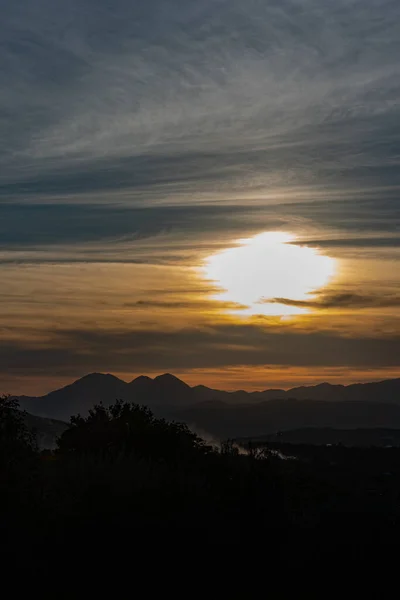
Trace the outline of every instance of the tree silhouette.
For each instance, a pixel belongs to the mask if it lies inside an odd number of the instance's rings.
[[[175,460],[184,460],[197,455],[204,455],[213,451],[210,447],[184,424],[155,418],[153,414],[149,408],[134,404],[130,404],[119,400],[107,408],[101,404],[97,405],[89,411],[89,415],[85,418],[79,415],[71,417],[69,428],[62,434],[58,441],[58,452],[62,454],[106,454],[110,456],[116,456],[122,452],[126,454],[132,453],[147,458],[154,458],[168,461]]]
[[[6,472],[26,459],[32,457],[36,450],[36,442],[34,433],[25,425],[25,412],[19,410],[19,405],[18,401],[10,396],[4,395],[0,397],[0,465],[3,472]]]

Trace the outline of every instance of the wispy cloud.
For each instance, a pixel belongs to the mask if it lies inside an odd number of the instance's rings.
[[[319,298],[315,300],[308,300],[302,301],[285,298],[279,298],[263,299],[262,302],[283,304],[283,305],[315,309],[353,309],[376,308],[381,308],[400,307],[400,296],[396,295],[391,296],[379,295],[365,295],[349,292],[341,292],[343,293],[324,294]]]
[[[60,2],[22,0],[17,6],[4,6],[1,29],[4,93],[2,103],[6,149],[2,158],[11,168],[2,179],[11,182],[26,180],[25,186],[77,190],[99,186],[124,187],[186,179],[188,185],[219,181],[261,183],[278,186],[297,179],[299,184],[337,180],[338,170],[345,180],[377,177],[384,171],[386,180],[396,181],[397,168],[399,68],[396,58],[399,50],[399,6],[394,0],[320,2],[309,0],[300,6],[295,0],[244,3],[239,0],[183,3],[177,0],[168,3],[168,12],[162,0],[153,0],[146,5],[119,0],[111,9],[108,4],[73,0],[67,6]],[[180,174],[173,172],[180,163]]]
[[[16,341],[5,344],[1,349],[1,372],[14,374],[27,372],[34,373],[44,365],[54,373],[64,374],[98,369],[105,371],[141,372],[207,368],[211,369],[245,365],[258,367],[264,365],[318,368],[322,367],[385,368],[399,368],[400,344],[399,335],[380,339],[368,336],[350,338],[332,333],[320,333],[314,334],[271,331],[248,325],[221,325],[208,328],[188,328],[160,331],[149,328],[142,328],[134,331],[78,330],[52,332],[46,340],[27,343]]]
[[[245,364],[342,365],[382,368],[397,364],[398,295],[400,156],[400,3],[396,0],[202,0],[148,0],[144,2],[92,0],[21,0],[12,3],[0,0],[0,274],[2,279],[0,330],[6,368],[22,373],[38,367],[75,372],[79,365],[110,369],[134,360],[137,368],[194,368]],[[340,282],[308,302],[294,304],[290,298],[275,298],[276,302],[310,308],[314,318],[291,323],[293,340],[284,324],[254,318],[250,328],[224,329],[227,304],[210,304],[211,283],[197,281],[192,271],[210,254],[261,231],[293,232],[296,244],[311,246],[340,260]],[[81,343],[78,333],[65,334],[74,328],[89,340],[86,356],[72,347]],[[60,331],[44,349],[36,344],[52,330]],[[150,332],[135,333],[145,322],[152,323]],[[374,314],[367,324],[360,313],[367,310]],[[110,334],[95,335],[99,322]],[[371,339],[360,341],[371,324]],[[353,311],[352,319],[342,320],[344,311]],[[199,290],[187,299],[185,288]],[[212,335],[209,328],[222,327]]]

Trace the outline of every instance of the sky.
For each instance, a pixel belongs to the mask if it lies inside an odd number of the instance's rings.
[[[390,378],[400,374],[400,3],[396,0],[65,0],[0,0],[0,392],[36,394],[50,391],[92,371],[110,372],[128,381],[138,374],[174,373],[192,385],[200,383],[227,389],[262,389],[328,381],[344,383]]]

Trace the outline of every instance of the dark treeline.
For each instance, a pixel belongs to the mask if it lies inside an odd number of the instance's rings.
[[[189,550],[202,544],[254,549],[260,547],[285,561],[321,561],[336,556],[339,551],[361,559],[379,547],[389,548],[398,537],[400,518],[400,449],[327,447],[271,443],[256,447],[250,444],[245,453],[228,441],[219,449],[209,446],[183,424],[158,419],[145,407],[119,402],[107,408],[100,405],[93,408],[87,418],[75,416],[59,439],[56,451],[39,451],[14,400],[5,397],[0,400],[0,479],[1,540],[3,553],[37,576],[60,567],[62,553],[91,555],[101,548],[114,549],[109,557],[136,551],[150,540],[153,546],[166,539]]]

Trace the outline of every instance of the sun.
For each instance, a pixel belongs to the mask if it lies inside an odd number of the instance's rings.
[[[328,283],[336,272],[336,260],[320,253],[317,248],[295,245],[296,237],[292,234],[280,232],[266,232],[247,239],[238,240],[234,246],[207,257],[203,266],[203,273],[208,280],[222,290],[213,297],[219,300],[243,305],[243,309],[239,309],[235,312],[245,315],[267,315],[271,316],[304,314],[311,311],[306,308],[279,303],[279,299],[299,301],[312,299],[312,295],[322,290]]]

